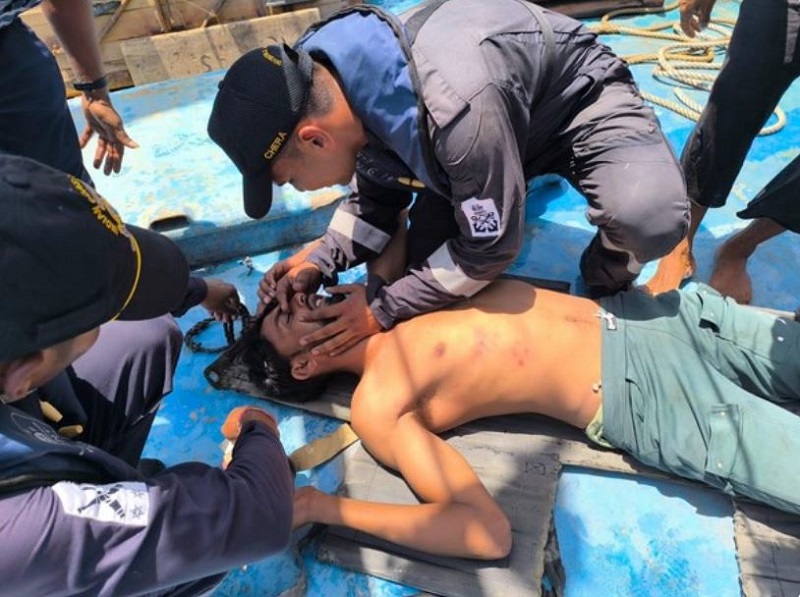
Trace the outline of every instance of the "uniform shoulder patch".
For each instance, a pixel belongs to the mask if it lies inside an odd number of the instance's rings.
[[[461,209],[464,214],[469,225],[470,231],[473,238],[487,238],[498,237],[500,234],[500,215],[494,200],[490,199],[483,199],[471,198],[461,203]]]
[[[83,518],[129,526],[145,527],[148,521],[150,500],[147,485],[140,482],[120,482],[102,485],[86,484],[78,484],[70,482],[58,482],[51,488],[59,499],[66,514]]]

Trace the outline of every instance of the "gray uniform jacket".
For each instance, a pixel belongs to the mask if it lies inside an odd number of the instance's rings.
[[[370,306],[383,328],[474,294],[498,276],[516,258],[522,239],[527,179],[552,167],[547,156],[574,115],[597,96],[605,83],[631,79],[627,67],[580,22],[518,0],[449,0],[427,15],[415,38],[402,31],[403,44],[392,31],[392,24],[359,11],[336,16],[306,34],[298,43],[317,57],[321,55],[337,71],[351,106],[366,126],[370,141],[356,164],[358,192],[339,206],[318,250],[309,257],[327,277],[362,262],[382,251],[397,225],[397,214],[409,205],[413,191],[436,194],[451,202],[459,233],[436,249],[421,266],[410,268],[404,277],[380,290]],[[394,23],[401,28],[415,13],[408,13]],[[549,51],[545,36],[553,36]],[[433,159],[424,159],[427,148]]]

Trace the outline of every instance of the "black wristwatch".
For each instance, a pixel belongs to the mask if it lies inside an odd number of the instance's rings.
[[[107,75],[103,75],[103,76],[93,81],[89,82],[76,82],[71,85],[77,91],[82,91],[80,92],[98,90],[106,87],[108,83],[107,79]]]

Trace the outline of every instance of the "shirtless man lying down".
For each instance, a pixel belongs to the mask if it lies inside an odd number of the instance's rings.
[[[382,334],[371,336],[341,355],[314,354],[298,340],[322,323],[302,321],[309,312],[323,307],[328,299],[318,295],[295,294],[287,311],[271,310],[262,319],[255,361],[267,388],[302,400],[304,391],[320,391],[317,382],[333,372],[348,371],[361,376],[351,403],[352,424],[370,453],[383,464],[400,472],[423,503],[415,506],[362,502],[305,488],[296,492],[295,526],[313,521],[350,527],[408,547],[439,554],[486,559],[503,558],[512,547],[509,521],[465,459],[436,434],[477,418],[512,413],[540,413],[582,428],[594,442],[628,452],[644,464],[713,486],[729,494],[749,497],[786,511],[800,514],[800,419],[774,403],[800,398],[800,324],[734,304],[708,287],[653,296],[637,291],[622,293],[599,302],[539,289],[518,281],[500,280],[457,306],[411,319]]]

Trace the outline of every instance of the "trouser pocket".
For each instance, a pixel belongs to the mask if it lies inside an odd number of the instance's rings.
[[[778,406],[751,396],[746,404],[731,404],[714,407],[710,410],[708,452],[705,467],[705,482],[733,495],[744,496],[788,512],[800,513],[800,470],[795,462],[800,451],[800,418]]]
[[[726,492],[732,492],[732,487],[728,481],[734,468],[739,447],[739,438],[741,430],[739,409],[737,405],[723,405],[712,408],[709,419],[709,432],[708,451],[705,466],[706,482]]]

